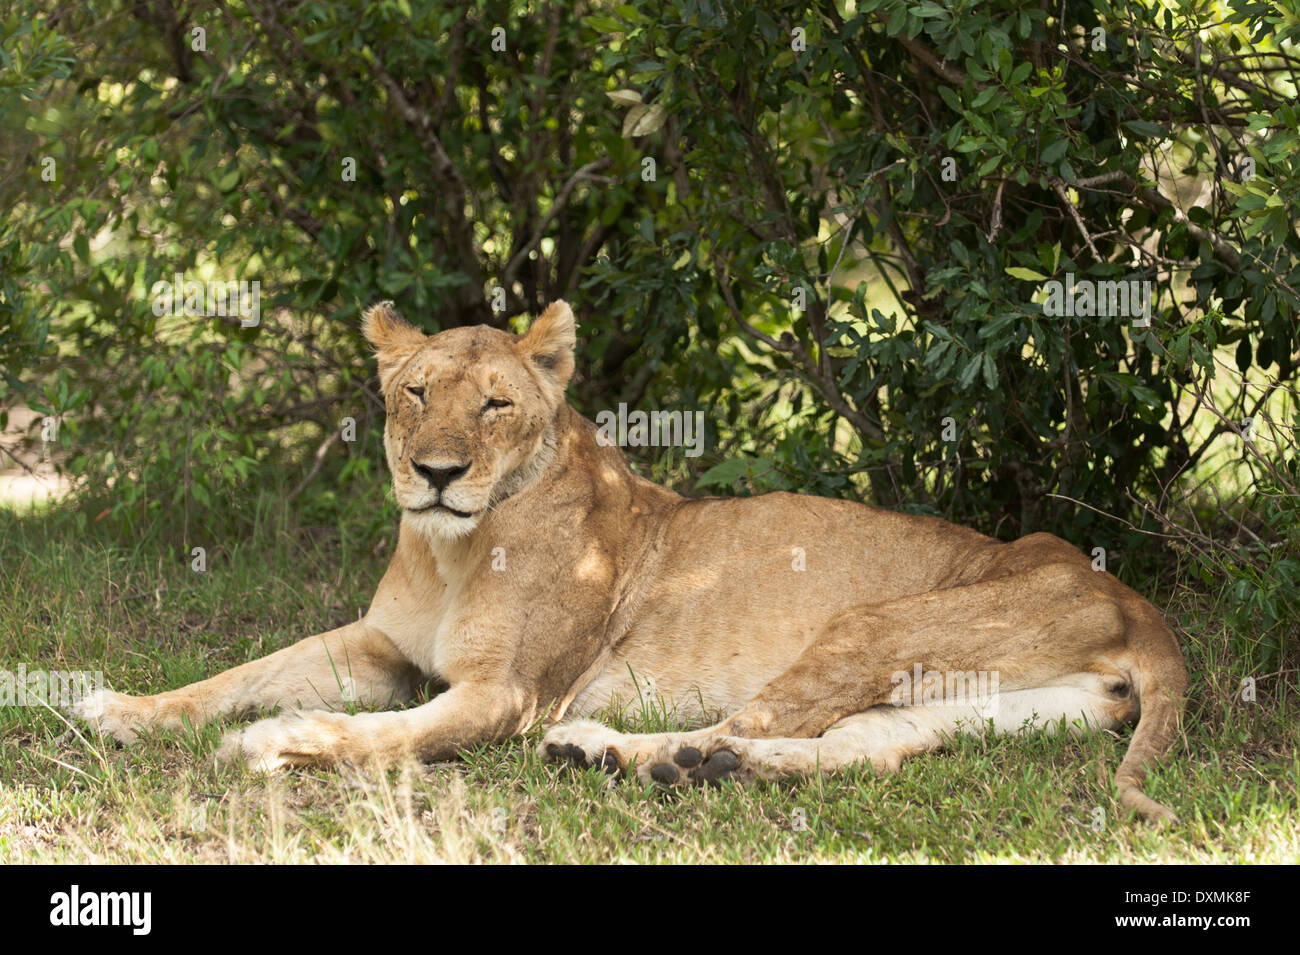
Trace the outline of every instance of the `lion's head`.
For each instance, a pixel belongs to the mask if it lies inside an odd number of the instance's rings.
[[[368,308],[363,317],[363,333],[376,350],[381,388],[387,409],[384,442],[397,502],[419,530],[434,537],[453,538],[469,534],[491,507],[522,487],[543,468],[554,446],[554,421],[574,366],[575,323],[568,304],[557,300],[521,336],[484,326],[454,328],[428,337],[406,321],[386,302]]]

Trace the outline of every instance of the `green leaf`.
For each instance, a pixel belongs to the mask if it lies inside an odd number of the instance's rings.
[[[972,354],[968,356],[958,379],[958,384],[960,388],[964,390],[970,386],[974,379],[981,369],[982,363],[980,354]]]
[[[620,90],[608,91],[605,94],[616,104],[622,106],[634,106],[642,103],[642,96],[639,91],[632,89],[618,89]]]
[[[773,462],[764,458],[739,457],[725,461],[707,470],[697,481],[697,487],[728,487],[734,484],[742,477],[751,480],[773,470],[774,466]]]
[[[1014,267],[1006,267],[1005,272],[1014,277],[1026,281],[1041,282],[1047,280],[1047,276],[1028,268],[1016,266]]]
[[[1164,127],[1152,122],[1143,120],[1130,120],[1122,123],[1123,127],[1137,136],[1145,138],[1167,138],[1168,134]]]
[[[897,36],[902,33],[907,23],[907,8],[905,4],[899,3],[892,12],[886,24],[886,34],[892,37]]]
[[[622,130],[622,136],[628,138],[648,135],[658,130],[666,120],[667,112],[661,105],[655,104],[650,106],[636,105],[631,108],[625,118]]]
[[[1252,362],[1252,350],[1250,341],[1248,337],[1243,337],[1238,344],[1235,354],[1235,358],[1236,364],[1240,372],[1244,375],[1249,369]]]
[[[997,369],[991,354],[986,352],[983,356],[983,376],[985,384],[988,389],[992,390],[996,388],[998,379]]]
[[[606,16],[590,16],[583,19],[583,24],[599,33],[622,33],[627,29],[622,22],[615,18]]]
[[[1043,149],[1040,155],[1041,161],[1048,164],[1055,163],[1063,157],[1071,144],[1069,140],[1064,137],[1053,142]]]

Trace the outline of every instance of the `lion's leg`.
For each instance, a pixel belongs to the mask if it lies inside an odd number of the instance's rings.
[[[1119,606],[1095,584],[1096,577],[1085,565],[1051,564],[1024,573],[844,611],[831,620],[789,670],[778,676],[718,729],[727,735],[754,737],[814,737],[843,717],[894,701],[900,687],[920,668],[922,674],[994,673],[1001,691],[1045,686],[1069,675],[1097,669],[1103,657],[1117,655],[1125,646],[1125,621]],[[1127,694],[1129,688],[1116,681],[1115,692]]]
[[[743,770],[744,754],[752,750],[775,760],[777,751],[790,751],[795,767],[825,755],[828,760],[868,758],[893,763],[887,737],[895,731],[907,733],[908,716],[886,725],[878,715],[862,721],[858,728],[889,725],[884,743],[836,743],[831,733],[822,744],[792,748],[791,740],[811,739],[842,719],[890,704],[901,686],[900,673],[910,680],[919,664],[923,678],[913,693],[923,699],[931,675],[970,674],[978,681],[996,680],[998,691],[1027,690],[1067,682],[1081,674],[1089,693],[1101,693],[1117,715],[1131,710],[1130,688],[1117,669],[1107,674],[1098,664],[1100,656],[1123,647],[1124,620],[1116,605],[1094,586],[1086,568],[1054,564],[1013,576],[848,610],[834,617],[797,661],[729,719],[700,731],[672,734],[623,735],[591,722],[564,723],[548,732],[541,749],[546,756],[626,768],[635,763],[640,773],[669,783],[681,775],[706,780],[724,775],[767,775],[757,767]],[[915,752],[930,748],[951,728],[936,724],[901,747]],[[735,742],[747,739],[779,742],[777,750]]]
[[[82,699],[74,708],[74,714],[87,719],[122,742],[132,742],[140,729],[157,728],[180,729],[186,721],[196,726],[222,716],[233,716],[284,705],[342,707],[350,704],[383,705],[412,698],[420,675],[383,634],[361,621],[308,638],[261,659],[232,668],[209,679],[174,690],[137,698],[104,690]]]
[[[255,769],[269,771],[285,767],[346,763],[390,766],[408,759],[435,761],[453,758],[464,747],[503,739],[522,731],[535,717],[535,706],[520,689],[503,684],[483,683],[458,683],[426,704],[409,710],[354,714],[321,711],[295,712],[258,722],[227,734],[217,754],[220,761],[242,762]]]
[[[644,781],[670,785],[731,780],[775,779],[834,771],[866,762],[879,774],[896,772],[906,758],[941,747],[956,733],[1014,733],[1065,728],[1071,733],[1117,727],[1123,720],[1102,678],[1086,673],[1049,687],[1011,691],[968,703],[940,702],[935,705],[898,706],[884,705],[842,718],[817,738],[755,738],[727,736],[718,727],[696,733],[622,734],[590,721],[561,724],[548,733],[541,749],[549,758],[601,765],[613,772],[622,764]]]

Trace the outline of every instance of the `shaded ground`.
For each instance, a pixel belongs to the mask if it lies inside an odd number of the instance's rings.
[[[1139,861],[1300,862],[1295,670],[1260,677],[1256,702],[1240,701],[1241,662],[1233,656],[1216,610],[1195,592],[1173,588],[1156,601],[1168,609],[1193,671],[1187,732],[1149,784],[1149,792],[1181,813],[1183,825],[1169,833],[1153,830],[1117,806],[1111,781],[1129,737],[963,739],[948,751],[911,760],[897,776],[876,779],[868,769],[824,779],[668,794],[542,762],[532,752],[537,736],[468,753],[463,761],[381,774],[310,772],[270,779],[214,766],[211,758],[222,727],[154,738],[121,750],[41,707],[0,707],[0,862],[351,861],[703,862],[912,861]],[[128,548],[77,534],[68,516],[0,512],[0,668],[100,670],[118,691],[146,692],[190,682],[350,619],[365,605],[386,561],[383,544],[347,525],[304,528],[270,522],[256,534],[259,546],[236,541],[211,548],[208,574],[192,573],[178,548],[144,543]],[[671,713],[615,718],[628,726],[671,723]]]

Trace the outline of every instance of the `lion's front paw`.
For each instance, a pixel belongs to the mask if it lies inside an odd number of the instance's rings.
[[[363,721],[368,714],[357,716],[321,711],[294,712],[257,722],[245,728],[227,733],[215,755],[219,763],[242,763],[255,770],[271,772],[284,768],[312,765],[329,765],[342,762],[360,762],[378,754],[380,740],[367,734]]]
[[[70,715],[87,721],[101,733],[125,744],[134,743],[138,738],[139,731],[152,725],[156,707],[150,698],[133,697],[108,690],[98,690],[74,702],[67,708]]]

